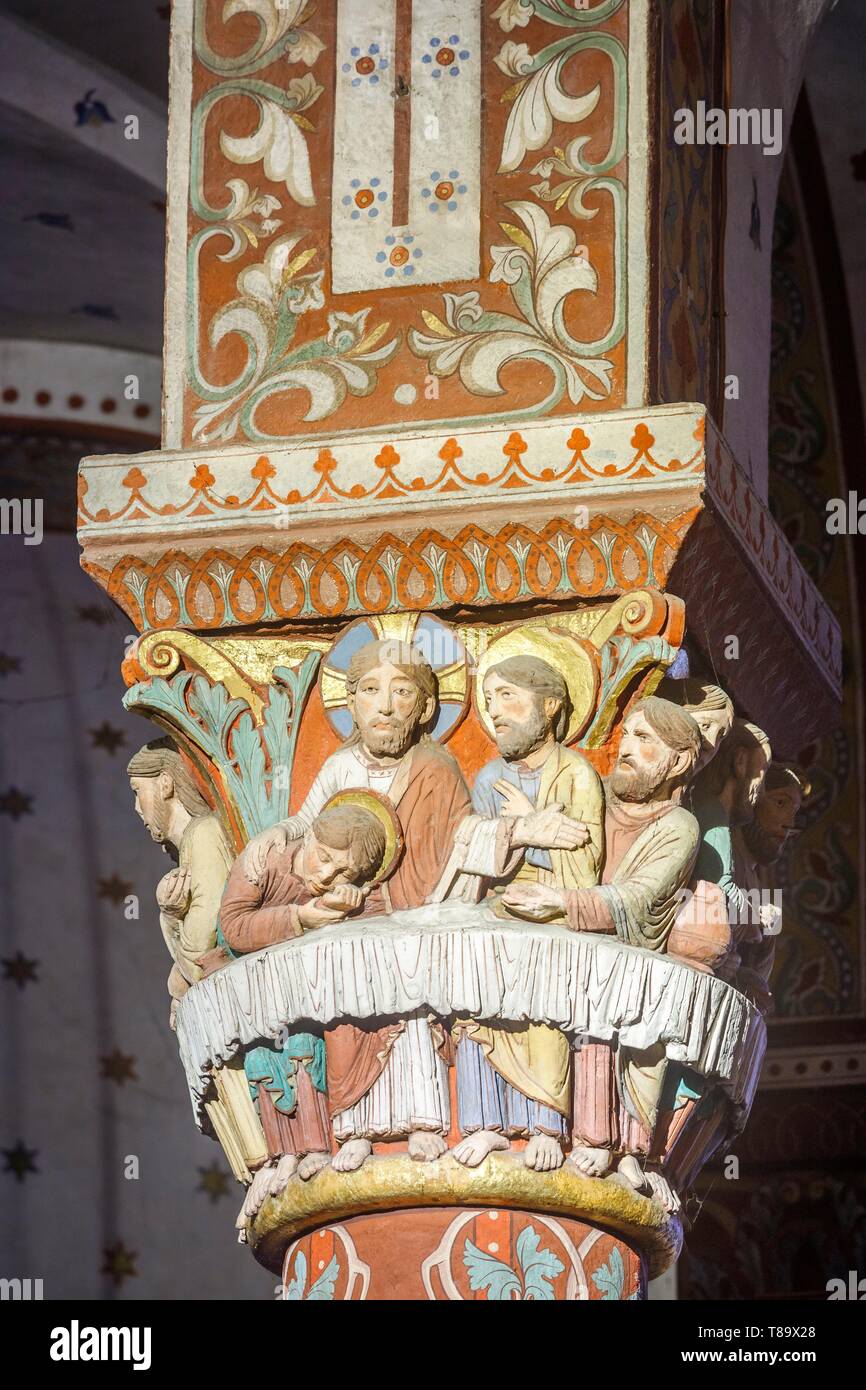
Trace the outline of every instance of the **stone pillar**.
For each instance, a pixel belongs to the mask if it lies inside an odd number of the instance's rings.
[[[668,139],[656,93],[672,104],[721,79],[725,38],[719,7],[528,0],[357,0],[176,3],[173,16],[163,448],[157,453],[82,461],[80,491],[81,562],[141,633],[123,664],[127,703],[175,740],[165,781],[160,750],[130,771],[141,799],[156,776],[186,875],[160,886],[161,921],[172,955],[177,1037],[198,1125],[219,1139],[247,1195],[239,1226],[257,1258],[283,1276],[285,1298],[637,1298],[677,1254],[682,1236],[676,1193],[748,1114],[766,1039],[760,1011],[726,978],[709,919],[679,925],[637,952],[659,904],[611,909],[599,886],[601,843],[588,879],[520,850],[530,880],[588,891],[613,914],[608,935],[522,918],[501,905],[501,882],[458,874],[444,845],[407,825],[410,763],[380,818],[394,829],[378,918],[358,911],[320,933],[297,919],[261,950],[227,950],[214,916],[230,860],[257,834],[301,811],[323,765],[353,733],[352,654],[373,641],[411,648],[434,674],[422,745],[470,784],[498,752],[484,677],[505,658],[530,657],[556,672],[562,692],[541,705],[560,756],[593,786],[616,765],[624,717],[668,673],[713,672],[783,757],[834,714],[840,678],[839,628],[712,419],[722,357],[714,305],[719,298],[720,152],[688,155]],[[327,1095],[324,1040],[344,1021],[369,1029],[430,1015],[446,1058],[444,1144],[459,1145],[461,1106],[452,1055],[463,1026],[539,1028],[609,1055],[617,1129],[604,1172],[526,1165],[527,1133],[470,1167],[451,1154],[414,1162],[404,1133],[379,1135],[358,1170],[302,1172],[263,1091],[281,1096],[287,1117]],[[622,1046],[659,1080],[650,1133],[624,1095]],[[258,1077],[249,1057],[268,1048],[283,1060],[280,1084]],[[698,297],[686,250],[706,238],[706,274]],[[568,1078],[561,1088],[565,1149],[574,1126]],[[194,789],[175,816],[182,767]],[[416,865],[429,852],[438,869],[428,882]]]

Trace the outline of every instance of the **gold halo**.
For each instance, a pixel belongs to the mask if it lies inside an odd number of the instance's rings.
[[[326,802],[319,814],[342,805],[356,805],[374,815],[381,823],[385,832],[386,840],[385,852],[380,870],[368,883],[374,885],[388,877],[398,863],[403,850],[403,834],[394,809],[390,802],[380,794],[372,790],[360,788],[352,788],[337,793]]]
[[[490,668],[509,657],[518,656],[534,656],[547,662],[563,676],[568,690],[572,709],[568,727],[563,742],[572,743],[585,728],[593,712],[598,681],[595,664],[586,649],[566,631],[549,627],[524,625],[506,632],[492,641],[478,659],[475,680],[475,700],[479,718],[486,731],[495,743],[495,730],[486,710],[483,694],[483,681]]]

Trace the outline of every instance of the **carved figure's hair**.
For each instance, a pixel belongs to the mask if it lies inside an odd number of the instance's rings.
[[[516,655],[507,658],[489,668],[485,677],[495,674],[505,681],[535,694],[539,700],[554,698],[562,702],[554,723],[553,734],[558,741],[564,739],[569,727],[572,709],[567,683],[561,673],[553,666],[539,657],[531,655]]]
[[[676,752],[689,752],[692,767],[699,756],[702,743],[700,729],[693,717],[683,707],[657,696],[649,696],[640,700],[629,710],[629,714],[639,711],[643,714],[650,726],[670,749]]]
[[[360,806],[344,805],[323,810],[313,821],[311,829],[316,840],[329,848],[349,851],[355,882],[364,882],[374,878],[381,868],[386,850],[386,836],[384,827],[376,815]]]
[[[760,747],[763,751],[769,765],[772,758],[771,746],[767,735],[757,726],[743,719],[736,718],[729,733],[723,740],[714,758],[702,771],[696,780],[712,794],[717,795],[721,793],[729,779],[734,773],[736,754],[741,751],[751,752]]]
[[[771,792],[783,789],[796,789],[804,801],[811,795],[811,784],[802,769],[792,764],[773,763],[766,772],[764,783],[764,792]]]
[[[146,743],[132,758],[127,765],[127,776],[143,778],[156,777],[165,772],[172,777],[175,793],[186,811],[194,817],[210,813],[211,809],[205,800],[173,740],[166,737]]]
[[[686,678],[681,680],[665,677],[657,688],[657,695],[689,711],[700,709],[716,711],[723,711],[727,714],[729,726],[733,722],[734,708],[732,700],[720,686],[695,678]]]

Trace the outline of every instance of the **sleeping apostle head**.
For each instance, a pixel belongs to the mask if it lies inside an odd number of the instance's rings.
[[[701,751],[701,732],[695,720],[682,708],[659,697],[647,697],[633,706],[624,721],[617,759],[609,780],[610,791],[621,801],[635,803],[654,803],[673,800],[691,776]]]
[[[490,667],[483,680],[484,698],[500,754],[508,761],[519,761],[536,752],[546,744],[561,741],[567,732],[571,709],[567,685],[562,675],[552,666],[541,658],[529,655],[510,657]]]
[[[658,687],[657,695],[687,710],[698,725],[701,735],[701,750],[692,775],[696,774],[711,761],[731,729],[734,719],[734,708],[730,697],[717,685],[694,678],[679,680],[665,678]]]
[[[210,809],[201,794],[175,743],[167,737],[146,744],[133,757],[126,768],[135,797],[135,809],[154,840],[168,849],[179,847],[183,833],[193,819],[210,813]]]
[[[386,834],[381,820],[373,813],[357,805],[345,804],[325,809],[316,817],[304,838],[300,855],[295,862],[298,875],[317,898],[337,886],[367,883],[379,874],[386,852]]]
[[[437,679],[430,665],[411,644],[394,640],[373,641],[360,648],[352,657],[347,670],[347,706],[354,723],[354,732],[350,742],[359,742],[372,759],[399,760],[427,729],[435,715],[437,707]]]

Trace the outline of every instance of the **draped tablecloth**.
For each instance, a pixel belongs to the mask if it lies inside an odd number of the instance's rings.
[[[338,924],[243,957],[189,988],[177,1011],[177,1036],[197,1125],[207,1127],[203,1107],[210,1090],[212,1072],[250,1044],[278,1040],[282,1031],[314,1031],[338,1021],[371,1022],[430,1013],[444,1020],[468,1016],[485,1023],[549,1023],[576,1039],[609,1040],[640,1050],[662,1042],[668,1057],[723,1085],[744,1124],[753,1098],[766,1045],[766,1027],[757,1009],[731,985],[665,956],[626,945],[611,937],[573,932],[557,924],[533,924],[500,919],[488,905],[446,903]]]

